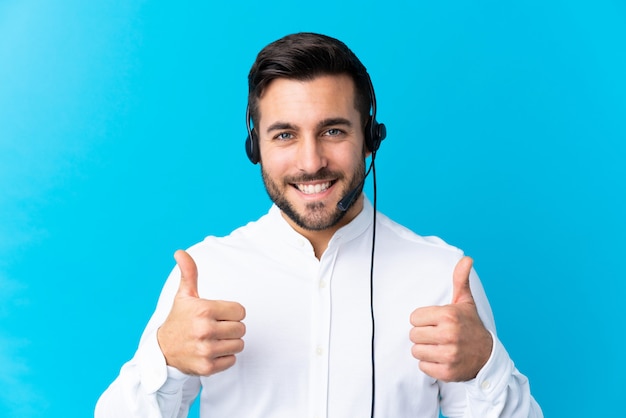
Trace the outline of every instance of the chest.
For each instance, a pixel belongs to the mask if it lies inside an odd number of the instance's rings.
[[[211,405],[225,407],[234,397],[225,398],[222,393],[236,394],[235,399],[245,399],[255,408],[266,408],[265,413],[249,411],[246,416],[278,416],[277,407],[286,411],[284,416],[367,416],[371,391],[371,349],[372,327],[369,259],[362,256],[363,252],[343,251],[318,261],[305,257],[293,257],[288,260],[256,259],[241,263],[221,263],[201,271],[200,288],[201,297],[237,301],[246,308],[246,326],[245,347],[233,368],[205,380],[203,395]],[[424,408],[437,399],[437,387],[431,379],[421,373],[410,353],[409,315],[417,307],[442,302],[447,294],[447,287],[429,270],[391,260],[378,263],[374,271],[373,294],[377,396],[379,407],[395,416],[401,412],[394,408]],[[242,403],[231,407],[242,408]]]

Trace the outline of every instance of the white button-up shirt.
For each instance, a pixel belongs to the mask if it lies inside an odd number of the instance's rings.
[[[358,216],[334,235],[320,260],[316,258],[309,242],[290,227],[274,205],[266,215],[222,238],[210,237],[189,249],[199,271],[198,289],[201,298],[237,301],[246,308],[245,347],[232,368],[208,377],[187,376],[166,364],[156,339],[156,331],[168,314],[178,287],[180,272],[175,267],[165,284],[156,309],[144,332],[135,356],[123,366],[118,377],[101,397],[96,408],[96,418],[143,417],[184,417],[201,387],[201,417],[345,418],[370,416],[371,396],[371,373],[370,265],[373,208],[366,199],[364,208]],[[452,273],[463,252],[434,237],[420,237],[379,213],[377,219],[374,284],[376,391],[375,416],[381,418],[438,417],[440,412],[449,417],[542,417],[541,410],[531,396],[527,379],[517,371],[496,335],[492,313],[480,282],[473,269],[470,278],[472,291],[481,318],[494,337],[492,356],[474,380],[461,383],[443,383],[422,373],[411,353],[409,316],[417,307],[449,304],[452,297]]]

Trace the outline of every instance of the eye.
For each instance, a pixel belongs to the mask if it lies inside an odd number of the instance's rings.
[[[291,133],[287,132],[281,132],[274,136],[275,141],[276,140],[283,141],[289,140],[293,138],[293,136]]]
[[[333,128],[329,129],[325,132],[326,137],[327,136],[333,136],[333,137],[341,135],[344,133],[341,129]]]

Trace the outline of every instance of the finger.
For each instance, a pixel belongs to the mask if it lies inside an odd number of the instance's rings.
[[[440,308],[440,320],[436,325],[414,326],[410,331],[409,337],[411,341],[415,343],[428,344],[445,345],[456,344],[462,327],[462,317],[459,313],[459,309],[451,305]]]
[[[455,267],[453,274],[453,289],[452,304],[468,302],[473,302],[473,297],[471,293],[469,278],[473,262],[472,258],[466,256],[461,258]]]
[[[244,322],[234,321],[213,321],[208,328],[206,334],[202,337],[207,340],[218,340],[241,339],[245,334],[246,328]]]
[[[233,366],[237,360],[234,354],[233,354],[212,358],[200,358],[196,360],[187,373],[190,374],[202,376],[209,376],[223,371]]]
[[[181,272],[181,278],[177,296],[199,297],[197,287],[197,283],[198,275],[196,263],[190,255],[185,251],[179,250],[175,252],[174,257]]]
[[[458,380],[455,378],[454,371],[448,364],[444,363],[431,362],[423,360],[419,362],[419,367],[421,371],[430,376],[438,380],[445,382],[450,382]]]
[[[208,355],[209,358],[214,359],[226,356],[238,354],[242,352],[244,348],[244,343],[243,339],[233,339],[229,340],[223,340],[213,341],[211,344],[211,349]]]
[[[427,344],[414,344],[411,348],[411,352],[412,356],[416,359],[424,362],[437,363],[444,363],[443,352],[443,348],[437,345]]]
[[[201,302],[205,302],[204,309],[205,313],[203,314],[207,317],[217,321],[242,321],[246,315],[245,308],[240,304],[236,302],[217,300],[204,300]]]
[[[414,327],[410,330],[409,335],[409,340],[415,344],[420,344],[433,345],[443,343],[442,338],[440,338],[440,332],[438,327],[432,326],[422,326],[418,327]]]
[[[447,308],[444,306],[429,306],[415,309],[411,314],[410,319],[410,324],[416,327],[435,326],[439,324],[443,315]]]
[[[210,364],[210,368],[204,373],[200,373],[200,375],[206,375],[206,376],[224,371],[231,367],[236,363],[236,359],[235,355],[228,355],[220,357],[211,360]]]

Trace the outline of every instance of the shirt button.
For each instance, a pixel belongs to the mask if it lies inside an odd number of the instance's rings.
[[[319,288],[323,289],[324,288],[327,286],[327,282],[323,280],[322,279],[319,283]]]
[[[491,386],[489,381],[488,380],[481,382],[481,388],[484,390],[488,390],[490,387]]]
[[[316,354],[319,356],[322,356],[324,352],[324,350],[321,346],[317,346],[316,350]]]

